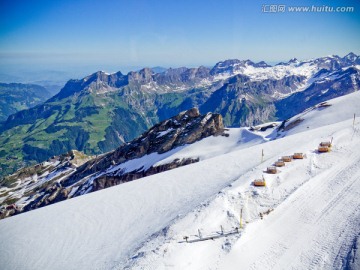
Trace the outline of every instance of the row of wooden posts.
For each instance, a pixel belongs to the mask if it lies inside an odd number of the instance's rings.
[[[275,162],[274,162],[273,166],[271,166],[267,167],[266,173],[271,174],[277,174],[278,172],[277,166],[278,167],[283,167],[286,165],[285,164],[297,159],[302,159],[306,158],[306,154],[302,153],[299,152],[289,156],[284,156]],[[331,138],[331,141],[321,142],[318,147],[317,151],[320,153],[330,152],[331,150],[333,138]],[[266,181],[263,175],[261,179],[257,179],[253,181],[253,185],[259,187],[266,186]],[[264,154],[264,150],[262,150],[262,162],[263,160]]]
[[[219,233],[214,234],[206,236],[203,236],[203,235],[200,229],[198,229],[198,235],[196,235],[196,238],[190,239],[190,237],[188,236],[184,236],[183,239],[188,243],[192,243],[202,241],[210,240],[214,240],[217,238],[219,238],[235,234],[237,234],[240,232],[238,227],[230,231],[225,232],[222,226],[220,226],[221,232]]]

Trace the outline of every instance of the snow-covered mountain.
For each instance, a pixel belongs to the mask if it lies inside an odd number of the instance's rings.
[[[10,115],[4,123],[0,123],[0,176],[6,176],[27,165],[42,162],[53,156],[57,156],[74,149],[89,155],[101,154],[115,149],[120,145],[130,141],[137,137],[157,123],[197,106],[203,115],[209,112],[222,114],[225,127],[251,126],[271,121],[280,121],[297,114],[303,110],[320,102],[355,91],[359,88],[360,82],[359,59],[357,55],[351,53],[344,57],[330,56],[303,61],[295,59],[273,66],[268,65],[263,61],[256,63],[250,60],[228,60],[219,62],[212,69],[202,66],[194,68],[171,68],[159,73],[147,68],[125,74],[118,72],[111,74],[99,71],[80,79],[68,81],[58,94],[41,105]]]
[[[277,65],[271,66],[263,62],[255,63],[250,60],[241,61],[236,59],[223,61],[216,64],[209,74],[220,76],[218,77],[232,76],[238,74],[248,75],[253,80],[260,80],[273,79],[278,80],[291,75],[304,77],[306,83],[310,80],[311,83],[314,79],[313,77],[320,71],[325,71],[332,72],[346,67],[360,65],[360,57],[352,53],[348,54],[342,58],[336,55],[301,61],[295,58],[292,59],[287,62],[278,63]]]
[[[210,136],[183,147],[154,163],[160,165],[174,159],[199,158],[198,162],[52,205],[0,221],[0,258],[2,269],[210,269],[359,269],[359,239],[360,155],[358,150],[360,146],[359,120],[360,110],[360,92],[355,92],[314,106],[282,123],[272,123],[251,128],[234,128],[224,132],[229,136]],[[264,171],[282,156],[289,156],[300,152],[304,154],[304,159],[294,160],[279,168],[277,174],[268,174]],[[332,141],[331,151],[323,154],[317,151],[319,142]],[[262,177],[266,179],[266,187],[254,187],[251,182]]]
[[[110,74],[102,71],[89,75],[83,79],[84,84],[93,83],[95,76],[97,83],[104,82],[111,87],[117,87],[130,83],[138,84],[144,90],[151,91],[155,91],[159,93],[166,92],[182,91],[207,86],[219,81],[238,75],[244,75],[249,77],[252,81],[275,80],[280,80],[289,76],[296,76],[304,79],[301,86],[299,84],[298,91],[303,90],[313,82],[317,80],[319,72],[331,72],[338,71],[343,68],[354,67],[360,65],[360,57],[353,53],[350,53],[343,57],[334,55],[301,61],[295,58],[291,59],[287,62],[281,62],[272,66],[263,61],[256,63],[250,60],[245,60],[231,59],[218,62],[211,68],[201,66],[197,68],[188,68],[184,67],[167,69],[159,73],[154,71],[150,68],[145,68],[125,75],[120,72]],[[111,92],[111,89],[106,90]]]
[[[299,112],[320,102],[356,91],[358,91],[360,84],[360,65],[355,67],[341,68],[340,70],[330,71],[320,70],[312,79],[312,84],[304,90],[293,94],[277,101],[274,102],[277,109],[277,117],[281,119],[285,119],[290,117]]]

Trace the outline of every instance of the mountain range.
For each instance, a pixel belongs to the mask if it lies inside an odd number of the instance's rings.
[[[271,66],[262,61],[257,63],[249,60],[231,60],[221,61],[211,68],[201,66],[197,68],[171,68],[164,71],[156,72],[149,68],[126,74],[119,72],[111,74],[99,71],[81,79],[68,81],[60,92],[45,102],[32,108],[11,114],[0,126],[0,175],[7,175],[22,167],[44,161],[53,156],[57,156],[72,150],[79,150],[88,155],[97,155],[111,151],[137,137],[155,124],[196,106],[201,114],[211,112],[221,114],[225,127],[252,126],[268,121],[284,120],[300,112],[306,108],[333,97],[340,96],[357,90],[360,84],[359,69],[360,57],[352,53],[343,57],[333,55],[305,61],[293,59],[287,62]]]

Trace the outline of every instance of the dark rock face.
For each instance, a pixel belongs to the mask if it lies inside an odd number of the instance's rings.
[[[211,111],[221,114],[224,119],[224,124],[227,126],[249,126],[256,125],[271,120],[275,120],[275,107],[273,103],[275,99],[274,95],[277,93],[285,94],[290,93],[296,89],[298,83],[299,83],[305,78],[302,76],[289,76],[279,80],[251,81],[249,77],[244,75],[237,75],[228,80],[221,88],[212,93],[210,97],[200,106],[200,111],[203,113]]]
[[[22,198],[15,198],[10,195],[8,195],[2,203],[2,205],[10,205],[13,207],[0,207],[0,219],[28,211],[54,203],[67,199],[69,194],[69,190],[63,187],[59,181],[62,177],[67,177],[75,171],[77,167],[92,159],[92,157],[87,156],[80,152],[75,150],[73,150],[59,156],[51,157],[48,161],[37,164],[31,167],[27,167],[20,170],[14,174],[3,178],[1,184],[11,189],[24,191],[22,195],[25,198],[32,201],[19,204],[15,202]],[[11,184],[16,180],[19,184],[15,187]]]
[[[137,170],[121,174],[115,174],[111,175],[109,174],[103,175],[95,179],[93,183],[92,191],[95,191],[110,187],[138,179],[144,177],[159,173],[187,165],[198,162],[200,160],[197,158],[195,159],[189,158],[188,159],[178,160],[174,160],[173,162],[162,165],[156,166],[152,166],[146,170]]]
[[[187,68],[183,67],[174,69],[171,68],[162,73],[156,74],[154,77],[154,81],[155,81],[160,85],[190,85],[188,86],[194,85],[199,82],[203,79],[208,78],[209,76],[210,69],[209,69],[205,67],[201,66],[198,68]]]
[[[66,189],[62,187],[60,183],[54,183],[54,184],[48,187],[43,191],[46,195],[40,196],[31,203],[30,203],[23,208],[21,212],[25,212],[45,206],[51,204],[65,200],[68,198],[69,191]]]
[[[254,67],[272,67],[266,63],[267,62],[261,61],[252,65],[254,65]]]
[[[154,80],[153,79],[152,74],[153,76],[153,71],[149,68],[145,68],[137,72],[130,72],[128,75],[128,81],[134,83],[145,84],[149,83]]]
[[[209,136],[223,134],[224,127],[221,115],[209,113],[205,115],[200,115],[198,108],[192,108],[154,126],[146,132],[136,139],[129,143],[120,147],[114,151],[107,154],[101,157],[91,161],[81,166],[73,176],[63,182],[64,186],[68,186],[89,175],[106,169],[115,164],[119,164],[131,159],[135,159],[156,152],[160,154],[171,150],[179,146],[193,143]]]

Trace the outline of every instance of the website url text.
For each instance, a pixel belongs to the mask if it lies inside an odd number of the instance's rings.
[[[275,5],[262,5],[262,7],[261,11],[265,13],[273,13],[294,12],[309,12],[330,13],[339,13],[354,12],[355,8],[352,6],[340,6],[336,7],[324,5],[320,6],[295,6],[277,5],[273,4]]]

